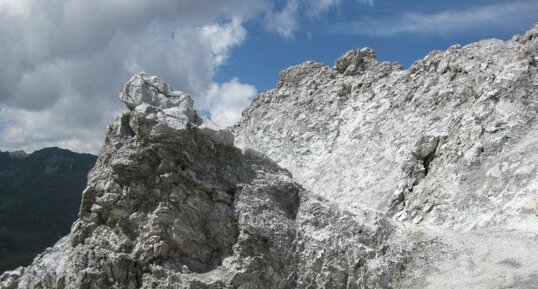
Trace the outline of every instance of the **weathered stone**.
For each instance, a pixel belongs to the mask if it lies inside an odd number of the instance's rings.
[[[533,224],[538,223],[538,218],[521,209],[525,203],[536,203],[537,178],[533,173],[519,174],[515,172],[536,172],[536,159],[538,95],[538,40],[535,36],[538,26],[534,26],[528,32],[509,41],[486,40],[464,46],[454,46],[446,51],[434,51],[405,71],[391,64],[373,62],[375,53],[368,49],[360,49],[347,52],[337,62],[336,68],[306,63],[287,69],[285,75],[301,76],[261,95],[245,111],[241,120],[234,128],[237,146],[257,149],[290,171],[295,179],[308,190],[321,195],[349,210],[360,203],[384,211],[406,210],[409,215],[427,199],[435,205],[431,211],[422,214],[424,223],[462,229],[486,226],[516,227],[522,219]],[[350,63],[371,63],[362,72],[352,76],[345,73]],[[398,209],[388,205],[395,190],[397,195],[392,204],[399,203]],[[405,201],[401,201],[401,185],[405,183]],[[508,164],[501,170],[503,161]]]
[[[0,275],[0,288],[418,288],[536,288],[538,267],[537,173],[537,80],[538,25],[526,34],[506,42],[490,40],[432,53],[406,71],[391,63],[378,63],[371,48],[349,52],[337,61],[336,69],[312,61],[283,71],[277,89],[262,94],[244,113],[234,132],[243,151],[234,145],[234,134],[196,115],[189,96],[172,90],[158,78],[140,74],[132,78],[119,96],[129,108],[110,127],[102,150],[83,195],[79,217],[69,235],[37,257],[30,266]]]
[[[337,59],[335,66],[337,71],[342,74],[347,75],[355,75],[368,70],[377,64],[375,51],[370,48],[363,48],[359,49],[346,52],[343,56]]]

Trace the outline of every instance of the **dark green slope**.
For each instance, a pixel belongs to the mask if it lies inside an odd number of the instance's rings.
[[[0,272],[29,264],[38,252],[42,252],[45,248],[53,245],[58,239],[67,234],[78,213],[82,192],[86,185],[88,172],[95,164],[96,156],[88,154],[80,154],[54,147],[40,150],[28,155],[17,153],[0,152]]]

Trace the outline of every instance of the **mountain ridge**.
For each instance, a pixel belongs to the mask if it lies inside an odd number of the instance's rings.
[[[79,215],[69,234],[37,257],[30,266],[7,272],[0,277],[0,288],[439,288],[535,288],[538,283],[538,244],[536,144],[538,92],[538,24],[527,32],[508,41],[488,40],[431,53],[406,71],[395,63],[377,62],[374,51],[367,48],[346,52],[332,68],[312,61],[283,70],[276,88],[262,94],[243,113],[241,121],[228,131],[195,113],[191,97],[174,90],[159,78],[141,73],[129,79],[119,96],[128,109],[109,126],[104,145],[84,192]]]
[[[341,203],[348,209],[352,203],[363,204],[383,210],[389,209],[401,219],[410,218],[417,222],[428,221],[427,216],[411,208],[401,213],[404,196],[408,195],[408,201],[414,198],[413,189],[423,189],[437,170],[437,165],[444,158],[442,166],[455,165],[457,169],[450,176],[457,179],[460,172],[490,171],[495,165],[495,158],[500,158],[501,144],[511,145],[517,143],[516,138],[528,133],[529,146],[537,140],[531,133],[535,127],[535,113],[538,108],[533,92],[536,88],[536,37],[538,29],[536,25],[524,35],[515,36],[509,41],[494,39],[485,40],[462,47],[457,44],[445,51],[434,51],[404,71],[398,63],[387,62],[377,63],[374,50],[366,48],[350,51],[337,60],[334,68],[318,63],[308,62],[283,70],[277,88],[260,95],[246,111],[235,129],[237,146],[256,148],[290,171],[308,189]],[[425,210],[441,211],[442,199],[412,206]],[[473,224],[463,224],[466,220],[447,220],[453,226],[462,228]],[[533,166],[531,161],[524,162],[521,158],[512,162],[520,167]],[[439,225],[446,221],[440,219],[431,221]],[[454,196],[454,203],[466,196]],[[333,193],[321,191],[329,188],[334,189]],[[462,192],[476,189],[466,188]],[[532,168],[528,175],[532,177]]]

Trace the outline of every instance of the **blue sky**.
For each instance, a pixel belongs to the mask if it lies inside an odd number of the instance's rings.
[[[514,35],[525,31],[538,20],[538,1],[506,1],[485,0],[465,1],[459,0],[441,1],[413,0],[374,1],[372,6],[350,1],[344,1],[339,5],[333,7],[321,16],[313,18],[305,17],[301,19],[300,27],[290,39],[266,30],[262,21],[249,21],[246,26],[248,33],[244,44],[234,50],[228,62],[218,69],[215,80],[224,80],[233,75],[238,77],[242,82],[254,84],[259,91],[273,88],[277,82],[279,71],[291,65],[311,60],[333,65],[335,60],[346,51],[361,47],[371,47],[376,51],[378,60],[399,62],[406,68],[435,49],[443,50],[456,43],[463,45],[487,38],[509,39]],[[477,17],[476,21],[467,20],[460,25],[452,24],[458,27],[439,27],[428,33],[402,31],[391,34],[369,35],[365,33],[353,33],[350,29],[334,27],[352,22],[370,22],[403,23],[401,17],[405,15],[422,14],[425,18],[451,13],[455,17],[460,17],[489,9],[490,17]],[[506,12],[507,7],[519,5],[523,7],[534,5],[534,9],[523,13],[519,8],[512,12]],[[509,16],[505,19],[497,19],[503,15]],[[454,23],[461,19],[453,18]]]
[[[368,46],[376,50],[379,61],[399,61],[405,68],[434,49],[445,49],[456,43],[464,44],[491,37],[507,39],[530,28],[538,19],[538,0],[484,0],[466,1],[400,0],[396,1],[370,0],[229,0],[225,1],[209,0],[0,0],[0,150],[33,150],[50,146],[57,146],[81,152],[98,153],[107,125],[126,107],[117,99],[117,93],[130,76],[141,71],[159,76],[174,88],[192,94],[197,109],[225,126],[237,122],[241,112],[257,94],[275,86],[280,70],[312,59],[332,66],[336,58],[349,50]]]

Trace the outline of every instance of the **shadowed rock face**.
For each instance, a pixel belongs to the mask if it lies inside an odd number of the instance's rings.
[[[128,108],[109,128],[105,143],[84,192],[79,216],[70,234],[36,258],[31,266],[2,274],[0,288],[394,288],[444,288],[448,285],[464,288],[533,288],[538,281],[538,246],[536,236],[536,178],[534,164],[534,115],[537,95],[536,70],[538,26],[508,42],[492,40],[433,53],[406,71],[393,63],[378,63],[371,48],[348,52],[337,61],[336,69],[310,62],[283,71],[277,88],[260,96],[244,113],[233,134],[195,113],[190,96],[173,90],[156,77],[140,74],[130,79],[119,96]],[[479,173],[492,162],[519,157],[520,165],[502,165],[486,174],[499,178],[505,176],[511,181],[507,184],[482,177],[455,180]],[[532,201],[526,210],[516,209],[514,202]],[[524,166],[525,177],[515,177]],[[234,141],[243,147],[243,151],[234,146]]]
[[[220,133],[190,125],[195,118],[192,99],[187,95],[170,91],[167,85],[157,78],[141,74],[133,77],[126,85],[120,96],[130,110],[119,117],[117,122],[110,127],[106,142],[83,197],[79,219],[75,224],[71,236],[71,246],[82,245],[89,240],[96,241],[96,246],[114,245],[111,249],[134,255],[136,263],[146,267],[156,258],[171,268],[180,269],[182,265],[194,272],[206,272],[220,265],[225,256],[231,255],[233,244],[237,242],[238,232],[234,201],[238,184],[248,182],[254,178],[255,174],[243,158],[240,150],[218,138]],[[173,129],[182,126],[179,130]]]

